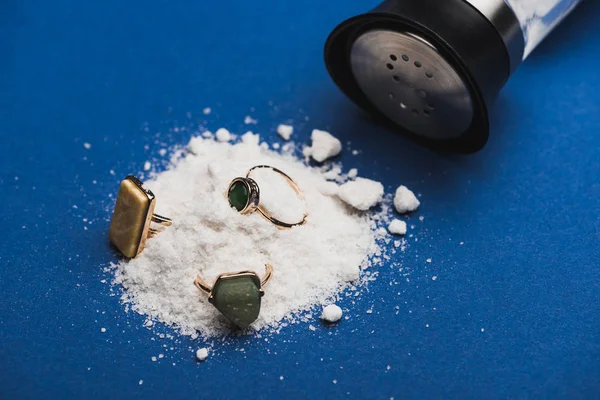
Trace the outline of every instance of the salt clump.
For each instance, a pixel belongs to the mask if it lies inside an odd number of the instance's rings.
[[[201,348],[197,350],[195,355],[196,355],[197,360],[201,362],[205,361],[208,357],[208,349],[206,348]]]
[[[225,128],[221,128],[216,131],[215,136],[218,142],[227,142],[231,140],[231,136],[230,132],[226,129]]]
[[[338,322],[341,318],[343,313],[341,308],[335,304],[331,304],[325,307],[324,306],[322,313],[320,317],[323,320],[327,322],[332,323]]]
[[[383,198],[384,190],[383,185],[379,182],[363,178],[357,178],[356,180],[347,182],[339,187],[338,196],[341,199],[345,202],[358,210],[365,211],[381,202]]]
[[[312,147],[307,147],[303,153],[306,156],[311,156],[316,162],[322,162],[329,158],[336,156],[341,152],[342,148],[341,141],[326,131],[316,129],[313,130],[311,135],[312,143]]]
[[[414,211],[419,207],[420,201],[416,197],[413,192],[404,186],[399,186],[396,190],[393,203],[398,213],[402,214]]]
[[[292,126],[283,124],[280,124],[277,128],[277,132],[279,136],[280,136],[285,140],[290,140],[291,135],[293,134],[293,130],[294,130]]]
[[[407,227],[406,222],[403,221],[398,219],[394,219],[389,225],[388,228],[389,232],[393,234],[401,235],[405,235],[407,231]]]

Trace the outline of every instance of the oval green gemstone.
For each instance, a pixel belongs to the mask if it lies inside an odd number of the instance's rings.
[[[247,186],[241,181],[237,181],[230,186],[228,194],[228,198],[230,205],[238,211],[242,211],[246,206],[249,200],[249,192]]]

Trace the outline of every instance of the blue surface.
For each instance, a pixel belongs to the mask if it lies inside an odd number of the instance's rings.
[[[43,2],[6,0],[0,3],[0,210],[3,229],[0,244],[0,398],[225,398],[245,394],[250,398],[348,397],[353,398],[598,398],[600,394],[600,30],[600,2],[586,1],[519,69],[500,96],[493,113],[491,140],[483,152],[467,157],[442,157],[376,126],[344,98],[327,76],[322,60],[322,46],[329,31],[344,18],[369,9],[376,1],[229,2],[167,1],[126,2],[113,0],[95,3],[64,0]],[[411,269],[409,282],[388,266],[379,267],[379,278],[351,308],[350,319],[329,330],[320,324],[314,333],[303,324],[286,328],[267,342],[249,337],[216,346],[221,353],[198,365],[189,349],[202,345],[182,337],[162,361],[152,362],[164,342],[142,326],[143,317],[126,313],[101,279],[110,278],[101,268],[117,258],[106,239],[112,199],[121,177],[142,171],[143,162],[165,144],[186,144],[191,132],[169,133],[169,127],[205,123],[211,130],[223,125],[239,133],[248,113],[260,121],[256,130],[275,141],[274,127],[283,120],[295,123],[297,140],[307,142],[312,128],[327,128],[363,152],[354,158],[347,153],[340,159],[364,176],[382,180],[389,191],[402,182],[422,194],[424,222],[416,225],[418,240],[398,260]],[[206,118],[200,111],[208,105],[214,112]]]

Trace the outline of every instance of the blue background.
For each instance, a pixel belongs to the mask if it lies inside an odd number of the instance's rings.
[[[322,60],[322,46],[331,29],[343,19],[371,8],[377,1],[308,0],[292,2],[106,1],[93,3],[69,0],[42,2],[7,0],[0,2],[0,208],[2,227],[0,246],[0,398],[112,398],[142,396],[149,398],[223,398],[243,395],[253,398],[349,397],[354,398],[598,398],[600,394],[600,23],[600,2],[585,1],[516,72],[494,106],[491,141],[483,151],[470,157],[437,155],[375,125],[339,92],[327,75]],[[128,173],[142,173],[143,163],[165,145],[186,144],[191,131],[173,132],[175,126],[227,127],[242,134],[246,114],[260,121],[254,129],[273,142],[277,123],[293,122],[297,141],[308,142],[311,129],[324,127],[363,152],[341,157],[347,168],[358,167],[360,175],[381,180],[390,192],[401,182],[422,194],[424,223],[416,222],[417,242],[397,258],[410,272],[408,281],[389,265],[378,267],[379,277],[355,304],[345,301],[349,319],[330,329],[316,322],[314,332],[305,324],[290,326],[268,340],[236,337],[215,345],[215,352],[207,362],[197,365],[192,351],[205,344],[188,338],[164,339],[142,327],[143,317],[126,312],[111,291],[103,267],[118,258],[105,238],[118,181]],[[200,111],[209,105],[214,111],[207,117]],[[159,353],[166,353],[164,360],[150,361]]]

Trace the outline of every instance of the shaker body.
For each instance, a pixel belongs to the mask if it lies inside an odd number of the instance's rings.
[[[582,0],[504,0],[513,10],[521,26],[525,41],[525,49],[523,59],[525,59],[535,48]]]

